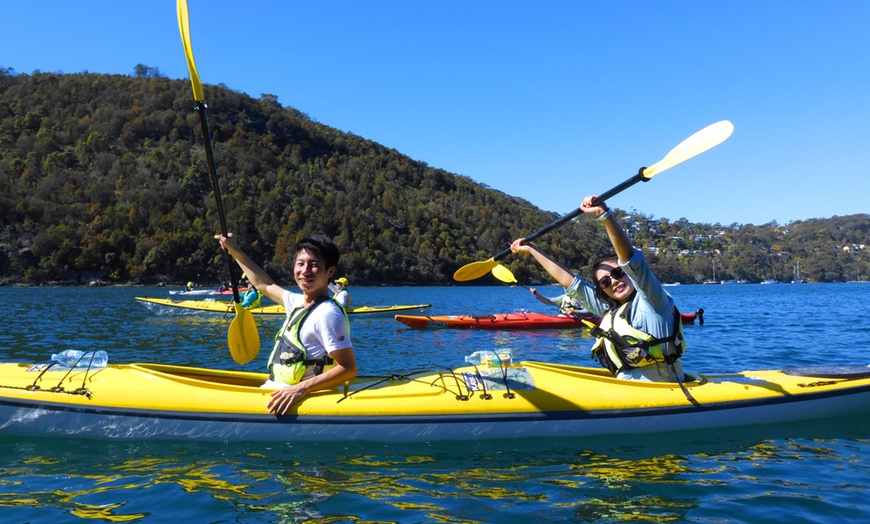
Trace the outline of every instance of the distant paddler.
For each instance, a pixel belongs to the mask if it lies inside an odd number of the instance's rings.
[[[334,280],[329,286],[330,291],[333,293],[333,300],[346,310],[350,306],[351,300],[351,295],[347,289],[348,285],[348,279],[344,277],[341,277]]]
[[[243,308],[250,309],[255,308],[260,306],[262,300],[262,296],[253,284],[248,281],[248,289],[245,294],[242,300],[241,304]]]
[[[581,302],[577,299],[570,296],[564,293],[555,297],[550,297],[539,294],[536,288],[533,287],[528,289],[537,300],[545,304],[558,307],[558,315],[579,318],[586,318],[595,316],[592,313],[585,309]]]

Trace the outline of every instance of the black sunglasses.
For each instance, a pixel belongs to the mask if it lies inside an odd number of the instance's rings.
[[[620,267],[616,267],[610,271],[609,276],[605,276],[598,281],[599,286],[604,289],[608,288],[612,285],[613,279],[618,279],[623,278],[626,274],[624,270]]]

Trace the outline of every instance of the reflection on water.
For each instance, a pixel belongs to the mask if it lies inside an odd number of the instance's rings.
[[[588,522],[617,521],[683,522],[718,513],[724,522],[769,522],[770,502],[788,503],[788,522],[807,520],[807,515],[832,514],[860,517],[853,498],[862,497],[866,483],[854,482],[868,473],[868,442],[832,437],[863,433],[848,421],[833,420],[825,429],[811,424],[757,428],[725,435],[718,432],[596,439],[580,442],[561,442],[557,439],[410,445],[364,443],[296,445],[88,442],[71,440],[4,441],[0,465],[4,473],[0,507],[29,507],[48,514],[122,522],[169,514],[213,521],[229,513],[269,522],[335,521],[452,522],[517,522],[518,518]],[[838,505],[852,499],[852,509]],[[711,488],[721,495],[708,497]]]

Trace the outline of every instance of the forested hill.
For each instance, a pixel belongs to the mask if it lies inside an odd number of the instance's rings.
[[[112,283],[215,282],[227,279],[225,262],[212,235],[219,229],[200,127],[187,80],[169,80],[140,64],[134,76],[36,73],[31,76],[0,68],[0,284],[87,281],[97,279]],[[206,86],[205,95],[228,226],[251,256],[282,282],[292,282],[289,260],[293,244],[304,235],[320,232],[333,237],[344,254],[340,273],[356,284],[451,284],[453,271],[470,261],[485,260],[506,247],[512,239],[534,231],[558,217],[521,200],[412,159],[395,150],[315,122],[293,108],[280,106],[272,95],[255,98],[222,87]],[[622,219],[665,281],[695,282],[710,279],[715,266],[718,278],[790,278],[796,259],[805,279],[828,281],[866,279],[869,269],[866,249],[870,218],[866,215],[767,226],[709,225],[623,214]],[[556,257],[578,270],[609,248],[599,225],[585,216],[540,240]],[[530,261],[510,257],[505,261],[522,282],[549,279]]]

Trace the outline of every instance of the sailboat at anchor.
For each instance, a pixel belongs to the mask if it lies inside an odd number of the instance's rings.
[[[717,280],[715,262],[715,258],[713,258],[712,261],[712,279],[710,280],[706,280],[702,283],[706,285],[709,284],[720,284],[720,281]]]
[[[796,261],[794,265],[793,272],[793,280],[790,282],[794,284],[798,283],[802,283],[804,282],[800,277],[800,268],[799,261]]]

